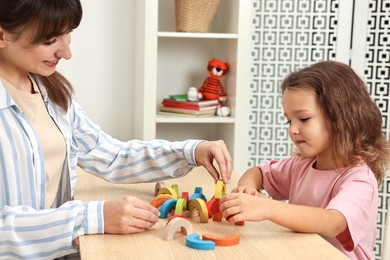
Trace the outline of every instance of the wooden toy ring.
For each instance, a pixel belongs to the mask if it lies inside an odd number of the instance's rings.
[[[213,214],[219,212],[220,212],[219,205],[220,207],[220,200],[214,197],[209,201],[208,200],[207,205],[210,210],[211,214]]]
[[[171,187],[174,191],[175,189],[176,194],[179,195],[179,188],[177,184],[172,184]]]
[[[194,233],[193,234],[187,235],[186,238],[186,246],[194,249],[205,250],[214,250],[215,248],[215,242],[210,240],[200,240],[200,238],[198,234]]]
[[[200,188],[199,186],[195,188],[194,193],[196,193],[203,194],[203,190],[201,186]]]
[[[150,204],[156,208],[158,208],[166,201],[173,198],[172,196],[167,194],[162,194],[164,195],[160,195],[154,198],[150,203]]]
[[[189,200],[189,196],[188,192],[182,192],[181,198],[185,199],[187,204],[188,204]]]
[[[167,194],[172,195],[176,200],[178,197],[178,195],[174,189],[170,187],[163,187],[158,191],[158,195]]]
[[[168,240],[172,240],[178,228],[180,228],[183,235],[187,235],[192,234],[193,230],[193,227],[190,221],[187,219],[179,217],[175,217],[171,219],[170,219],[166,226],[165,227],[163,233],[163,239]]]
[[[207,223],[208,221],[208,210],[205,201],[199,198],[195,198],[197,199],[190,200],[188,207],[189,210],[192,211],[195,209],[197,209],[198,213],[199,213],[200,219],[202,223]]]
[[[178,198],[175,208],[175,215],[181,215],[186,211],[187,207],[187,203],[185,199],[181,198],[179,200]]]
[[[160,219],[167,218],[169,211],[173,208],[174,208],[177,202],[177,200],[175,199],[170,199],[166,201],[162,204],[162,205],[160,209],[160,215],[159,217]]]
[[[202,236],[202,240],[210,240],[215,242],[216,246],[230,246],[238,244],[240,241],[240,236],[238,235],[233,235],[222,237],[217,236],[210,234],[203,234]]]
[[[220,211],[218,212],[213,214],[213,221],[217,222],[221,222],[223,217],[222,211],[221,213]]]
[[[238,226],[244,226],[245,224],[245,222],[243,221],[240,221],[233,223]],[[229,223],[230,218],[234,216],[235,215],[231,215],[226,218],[226,219]]]
[[[224,180],[219,179],[216,184],[215,195],[214,197],[218,199],[222,198],[226,193],[226,186],[225,182],[222,181]]]
[[[176,218],[181,218],[188,219],[186,216],[182,215],[172,215],[172,216],[168,218],[166,225],[173,219]]]
[[[166,187],[166,184],[163,182],[157,182],[155,186],[155,194],[154,192],[155,196],[157,196],[159,191],[162,187]]]
[[[195,194],[191,195],[189,199],[190,201],[196,198],[199,198],[205,201],[207,201],[206,197],[204,197],[206,196],[200,193],[193,193]]]

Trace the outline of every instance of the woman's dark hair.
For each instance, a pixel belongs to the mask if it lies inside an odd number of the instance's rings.
[[[82,7],[79,0],[0,0],[0,25],[4,30],[13,35],[13,40],[17,40],[21,35],[27,33],[30,37],[30,42],[31,46],[43,43],[53,38],[70,32],[74,29],[78,27],[82,17]],[[64,76],[57,72],[49,76],[43,76],[35,74],[32,75],[35,79],[41,82],[45,87],[51,100],[66,111],[69,105],[73,89],[69,81]]]
[[[333,160],[336,167],[346,167],[364,162],[369,166],[374,173],[380,185],[383,181],[385,172],[388,168],[390,157],[390,143],[384,136],[382,132],[382,117],[379,109],[371,98],[364,82],[348,65],[333,61],[323,61],[298,71],[292,73],[286,77],[281,86],[282,94],[287,89],[293,89],[304,88],[313,91],[324,116],[329,123],[333,138]]]

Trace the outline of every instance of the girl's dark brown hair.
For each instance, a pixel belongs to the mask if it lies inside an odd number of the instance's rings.
[[[30,46],[38,45],[47,41],[54,37],[68,33],[79,26],[82,16],[82,7],[79,0],[0,0],[0,25],[4,30],[13,35],[15,41],[23,34],[30,35]],[[51,100],[66,111],[69,105],[73,89],[69,81],[64,76],[57,72],[49,76],[43,76],[35,74],[32,75],[35,79],[41,82],[45,87]]]
[[[314,92],[323,114],[329,123],[333,138],[333,160],[337,168],[352,166],[356,165],[362,162],[366,162],[375,175],[379,185],[383,182],[384,176],[387,169],[390,158],[390,143],[384,136],[382,132],[382,116],[379,109],[371,98],[364,82],[348,65],[333,61],[323,61],[288,75],[283,82],[281,88],[283,94],[286,89],[292,89],[305,88]]]

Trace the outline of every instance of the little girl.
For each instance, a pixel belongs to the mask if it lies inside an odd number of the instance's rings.
[[[349,66],[333,61],[324,61],[290,74],[282,83],[282,105],[289,129],[289,135],[296,148],[293,156],[280,160],[273,160],[248,169],[239,180],[238,187],[231,193],[222,198],[220,207],[224,217],[232,216],[229,222],[269,220],[298,232],[317,233],[321,235],[351,259],[373,259],[373,251],[376,235],[376,228],[378,185],[382,183],[390,156],[390,142],[384,138],[381,129],[382,118],[379,109],[371,99],[364,83]],[[273,200],[259,193],[259,189],[265,189]],[[289,203],[281,202],[288,199]]]

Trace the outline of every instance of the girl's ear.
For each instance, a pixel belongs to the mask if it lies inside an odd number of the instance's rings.
[[[6,43],[5,37],[6,39],[5,32],[2,27],[1,25],[0,27],[0,48],[1,48],[5,47]]]

